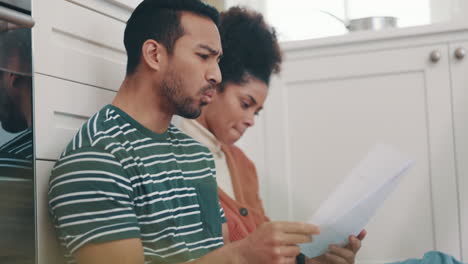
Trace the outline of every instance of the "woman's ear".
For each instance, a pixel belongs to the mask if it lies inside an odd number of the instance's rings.
[[[166,54],[166,50],[165,47],[155,40],[149,39],[144,42],[142,46],[142,61],[146,66],[155,71],[160,71],[165,62],[164,59]]]

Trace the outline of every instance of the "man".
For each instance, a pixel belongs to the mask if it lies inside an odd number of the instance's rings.
[[[0,31],[0,83],[0,179],[0,200],[4,201],[0,205],[0,262],[17,263],[31,263],[34,258],[34,188],[32,164],[33,151],[32,134],[32,89],[31,66],[31,31],[27,29],[16,29],[12,30]],[[15,134],[12,140],[10,133]]]
[[[10,133],[19,133],[16,137],[0,146],[0,170],[2,176],[13,175],[13,171],[16,177],[32,179],[32,174],[31,170],[32,164],[32,110],[31,45],[31,31],[28,29],[18,29],[10,31],[0,32],[0,50],[9,56],[0,56],[0,120],[2,131],[0,131],[0,138],[3,131]]]
[[[244,240],[223,246],[224,214],[217,199],[214,162],[209,150],[170,124],[171,118],[175,114],[188,118],[195,118],[199,116],[204,105],[210,103],[216,85],[221,82],[221,75],[218,65],[222,50],[217,24],[218,12],[198,0],[145,0],[135,10],[127,23],[124,40],[128,56],[127,74],[112,104],[105,107],[85,123],[67,147],[53,169],[49,190],[49,205],[52,217],[60,239],[68,252],[67,256],[72,263],[75,259],[79,264],[136,263],[256,263],[294,263],[299,250],[296,244],[310,241],[312,235],[319,231],[315,226],[299,223],[274,223],[263,226]]]

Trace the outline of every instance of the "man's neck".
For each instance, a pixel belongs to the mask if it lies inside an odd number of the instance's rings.
[[[155,89],[151,87],[151,83],[144,79],[144,77],[134,77],[130,76],[125,78],[117,94],[112,103],[115,106],[122,110],[145,127],[156,133],[160,134],[165,132],[169,126],[173,115],[173,113],[169,113],[163,110],[161,99],[161,97],[156,94]]]
[[[32,127],[32,108],[31,99],[32,97],[30,85],[26,88],[21,88],[22,90],[20,97],[20,110],[22,114],[25,118],[29,129]]]

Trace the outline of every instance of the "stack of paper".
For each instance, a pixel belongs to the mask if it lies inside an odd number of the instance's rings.
[[[367,157],[359,163],[345,179],[321,205],[314,215],[310,218],[309,222],[320,227],[321,231],[320,235],[314,237],[314,241],[310,243],[301,244],[301,252],[311,258],[321,255],[326,252],[330,244],[335,244],[343,246],[347,244],[349,235],[358,235],[385,200],[397,186],[401,177],[412,165],[413,161],[404,156],[391,147],[386,145],[377,145],[372,151],[368,153]]]

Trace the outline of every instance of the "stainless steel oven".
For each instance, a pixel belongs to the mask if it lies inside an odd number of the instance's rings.
[[[35,248],[34,167],[32,101],[33,90],[32,85],[32,62],[31,29],[34,23],[31,17],[31,0],[0,0],[0,263],[5,264],[31,264],[35,263]]]

